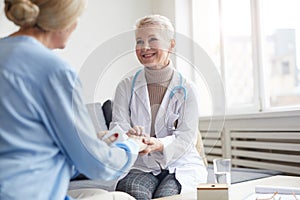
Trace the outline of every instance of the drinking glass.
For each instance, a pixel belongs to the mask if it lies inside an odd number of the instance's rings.
[[[231,183],[231,159],[219,158],[213,160],[213,165],[214,173],[215,183],[220,184],[227,184],[229,187]]]

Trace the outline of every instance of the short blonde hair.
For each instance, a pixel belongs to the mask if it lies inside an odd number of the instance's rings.
[[[36,26],[46,31],[58,30],[62,30],[75,23],[78,18],[82,13],[84,9],[85,5],[85,0],[5,0],[5,13],[8,19],[15,23],[17,25],[21,27],[31,27]]]
[[[170,39],[174,39],[174,27],[171,22],[167,17],[161,15],[155,14],[153,15],[149,15],[141,18],[136,21],[135,30],[142,28],[147,25],[159,25],[162,29],[166,29],[168,31]]]

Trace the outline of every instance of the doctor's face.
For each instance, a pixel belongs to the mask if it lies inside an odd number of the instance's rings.
[[[166,29],[162,29],[159,25],[146,25],[136,30],[136,53],[137,57],[141,64],[147,67],[154,69],[160,69],[168,65],[169,61],[169,55],[171,51],[175,44],[174,40],[169,38],[168,34]]]

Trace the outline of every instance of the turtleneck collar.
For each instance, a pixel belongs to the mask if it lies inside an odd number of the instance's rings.
[[[155,83],[161,83],[168,82],[171,80],[173,73],[174,70],[172,61],[170,60],[169,64],[165,67],[161,69],[153,69],[146,67],[145,68],[145,74],[146,80],[148,84]]]

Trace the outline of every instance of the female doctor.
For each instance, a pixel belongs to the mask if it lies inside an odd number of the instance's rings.
[[[139,156],[130,172],[122,179],[117,183],[117,190],[126,192],[138,199],[149,199],[156,198],[194,191],[199,183],[206,182],[207,176],[206,168],[202,159],[199,155],[195,147],[197,135],[198,115],[198,106],[195,91],[190,83],[182,77],[182,75],[175,70],[172,62],[169,57],[171,52],[175,45],[174,34],[174,29],[170,21],[166,17],[158,15],[151,15],[138,20],[136,26],[136,54],[138,59],[144,68],[138,71],[134,76],[125,79],[120,82],[116,90],[113,108],[113,115],[110,129],[118,125],[124,130],[130,130],[128,134],[141,135],[145,136],[145,142],[148,146]]]

